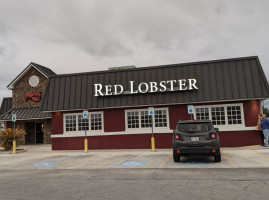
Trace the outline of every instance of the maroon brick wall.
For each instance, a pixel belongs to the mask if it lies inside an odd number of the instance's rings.
[[[96,136],[88,137],[88,148],[91,149],[151,149],[151,134],[138,134],[136,135],[124,135],[102,136]],[[221,147],[234,147],[254,145],[260,144],[260,139],[257,131],[236,131],[232,132],[220,132],[219,135],[221,139]],[[84,137],[71,137],[67,138],[52,138],[52,150],[83,150],[84,146]],[[155,134],[155,145],[157,149],[166,148],[172,148],[172,133],[165,133],[163,134]]]
[[[13,128],[14,125],[13,124],[11,121],[7,121],[6,124],[6,128]]]
[[[172,105],[170,106],[169,107],[169,115],[170,129],[175,129],[176,127],[177,122],[180,120],[189,120],[190,118],[190,116],[187,111],[187,105]]]
[[[108,110],[104,110],[104,131],[107,132],[125,131],[125,113],[124,109],[106,109]]]
[[[220,139],[221,143],[221,147],[234,147],[247,146],[261,144],[261,140],[258,131],[252,130],[254,131],[233,131],[219,132]]]
[[[133,135],[124,135],[102,136],[94,136],[88,137],[88,148],[91,149],[151,149],[151,134],[141,134]],[[84,137],[75,137],[71,138],[52,138],[52,150],[82,150],[84,147]],[[172,147],[171,142],[172,134],[155,134],[155,138],[156,148],[168,148]]]
[[[251,101],[245,101],[244,104],[244,112],[245,124],[247,127],[252,126],[256,126],[257,124],[257,122],[258,116],[260,112],[260,108],[259,101],[257,100],[253,100]]]
[[[54,112],[56,113],[52,113],[52,119],[51,124],[52,134],[63,134],[63,126],[64,128],[63,123],[64,123],[63,120],[63,113],[59,112]]]
[[[124,149],[137,148],[139,149],[150,148],[150,140],[151,134],[139,134],[135,135],[127,134],[125,135],[97,136],[88,137],[89,141],[89,149]],[[221,144],[222,147],[233,147],[260,144],[260,138],[257,131],[232,131],[228,132],[220,132]],[[125,108],[118,108],[116,109],[110,109],[104,110],[104,131],[108,132],[125,131]],[[70,138],[52,138],[52,150],[64,150],[69,149],[74,150],[83,149],[83,137],[74,137]],[[246,127],[256,126],[257,116],[259,113],[259,101],[253,100],[254,101],[234,102],[228,102],[231,103],[243,103],[245,120]],[[187,105],[172,105],[168,106],[160,106],[163,107],[169,107],[169,115],[170,129],[175,129],[178,120],[188,120],[190,117],[187,112]],[[171,133],[155,134],[156,148],[171,148],[172,130]],[[52,134],[63,134],[63,113],[53,113],[52,118]],[[228,104],[223,102],[222,102],[214,104]],[[206,104],[198,104],[202,106]],[[137,109],[142,109],[141,107]]]

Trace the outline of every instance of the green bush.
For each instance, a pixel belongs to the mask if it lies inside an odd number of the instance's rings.
[[[12,128],[8,128],[5,130],[0,130],[0,141],[2,148],[3,146],[5,150],[11,150],[13,145],[13,130]],[[22,144],[24,144],[24,137],[26,134],[25,130],[21,129],[15,129],[15,135],[16,145],[17,147]]]

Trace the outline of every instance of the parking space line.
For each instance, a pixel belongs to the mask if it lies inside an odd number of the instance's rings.
[[[130,154],[131,153],[127,153],[125,154],[124,154],[117,156],[112,159],[106,161],[102,163],[100,163],[94,166],[93,165],[89,166],[86,167],[91,168],[92,168],[104,166],[106,164],[113,162],[113,161],[118,159],[122,157]]]
[[[54,157],[56,157],[59,155],[52,155],[54,156],[49,156],[41,158],[29,160],[22,162],[21,162],[14,164],[9,164],[9,165],[4,167],[0,167],[0,169],[5,169],[11,167],[15,167],[19,165],[24,165],[28,164],[42,160]]]
[[[90,156],[89,154],[89,156],[85,158],[85,157],[81,159],[76,160],[65,164],[59,165],[58,168],[66,167],[72,165],[73,164],[80,163],[86,160],[90,160],[94,158],[97,158],[95,156],[99,157],[97,156],[99,156],[105,153],[101,153],[99,154],[92,155]]]
[[[264,154],[252,149],[250,150],[256,153],[262,157],[268,160],[269,160],[269,157],[265,155]]]
[[[173,152],[169,154],[165,159],[159,166],[160,169],[166,162],[167,164],[167,162],[170,158],[172,156]]]
[[[234,168],[234,166],[230,159],[229,159],[225,153],[221,150],[220,149],[221,153],[225,159],[228,163],[230,167]]]

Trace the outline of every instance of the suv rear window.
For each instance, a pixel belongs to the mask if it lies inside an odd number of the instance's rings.
[[[180,132],[189,133],[196,133],[207,132],[211,130],[212,130],[212,124],[207,122],[205,123],[181,123],[183,124],[179,123],[177,126],[177,130]]]

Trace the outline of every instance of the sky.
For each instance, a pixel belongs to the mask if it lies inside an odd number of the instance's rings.
[[[44,1],[36,0],[0,0],[0,103],[2,98],[12,96],[11,91],[7,89],[7,85],[26,67],[32,62],[51,68],[57,74],[87,72],[101,70],[106,70],[110,67],[134,65],[138,67],[209,60],[250,56],[258,56],[268,79],[269,75],[269,13],[269,0],[151,0],[48,0]],[[269,107],[269,101],[264,104]]]

